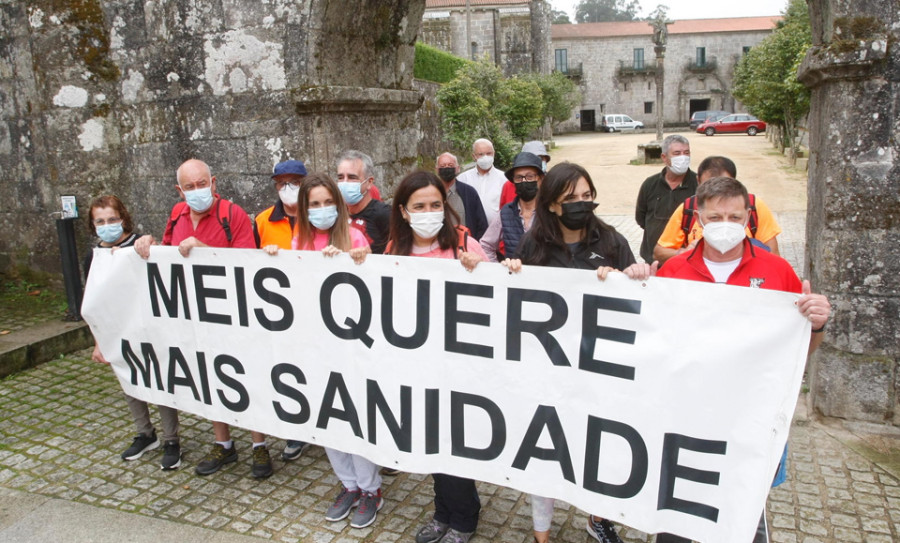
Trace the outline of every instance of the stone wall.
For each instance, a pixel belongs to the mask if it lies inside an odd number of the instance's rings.
[[[140,231],[160,236],[171,205],[176,201],[174,171],[182,161],[193,156],[209,162],[223,196],[234,200],[253,214],[272,204],[274,195],[269,176],[274,163],[287,158],[302,158],[312,170],[333,170],[335,156],[344,149],[357,148],[374,156],[380,186],[386,197],[405,172],[414,168],[421,134],[415,117],[422,95],[413,88],[412,73],[415,42],[424,9],[424,0],[280,0],[276,2],[244,2],[236,0],[172,0],[164,2],[129,0],[0,0],[0,149],[0,271],[17,264],[54,272],[60,265],[51,213],[60,210],[59,195],[74,194],[83,216],[92,197],[109,192],[119,195],[131,209]],[[90,245],[84,228],[78,240],[82,252]]]
[[[813,90],[809,123],[810,149],[807,228],[809,276],[814,290],[828,294],[834,309],[825,340],[810,364],[812,399],[815,410],[827,416],[900,425],[900,273],[900,139],[900,11],[895,0],[858,0],[853,2],[809,0],[814,44],[800,68],[800,79]]]
[[[560,131],[578,131],[580,122],[573,115],[580,110],[594,110],[599,125],[600,114],[626,114],[650,127],[656,124],[656,94],[654,68],[657,64],[649,24],[647,35],[596,38],[558,39],[552,42],[553,50],[566,49],[569,72],[581,66],[582,74],[579,81],[583,96],[582,104],[574,110],[572,119],[560,125]],[[752,47],[764,39],[771,32],[713,32],[701,34],[669,34],[665,60],[664,105],[664,123],[688,125],[691,99],[710,99],[709,109],[721,109],[734,112],[744,111],[741,105],[731,94],[734,69],[743,54],[743,47]],[[707,64],[715,63],[715,69],[697,70],[689,67],[695,59],[697,47],[705,47]],[[633,70],[634,49],[643,49],[645,71]],[[654,102],[653,113],[644,113],[644,102]]]

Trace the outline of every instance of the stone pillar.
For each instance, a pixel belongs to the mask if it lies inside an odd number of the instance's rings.
[[[806,276],[811,278],[813,289],[828,295],[834,308],[825,342],[811,361],[811,395],[814,408],[823,415],[899,425],[900,355],[900,199],[900,35],[896,0],[809,0],[814,45],[801,65],[800,80],[812,89],[812,106],[809,118],[810,146],[807,235],[808,248]]]
[[[532,59],[531,70],[536,73],[549,74],[552,68],[551,59],[553,58],[551,48],[551,6],[547,0],[531,0],[529,4],[530,8],[531,28],[531,45]]]
[[[296,0],[289,2],[247,2],[239,0],[171,0],[165,1],[82,0],[76,1],[0,2],[0,162],[0,271],[14,264],[58,272],[59,262],[49,212],[59,208],[59,194],[74,194],[83,213],[93,196],[111,193],[120,196],[129,207],[140,232],[161,235],[170,208],[176,201],[174,173],[179,163],[192,156],[209,162],[221,193],[255,215],[276,201],[269,177],[273,163],[289,158],[304,159],[311,171],[334,172],[334,160],[340,151],[354,147],[374,157],[381,193],[390,198],[394,184],[417,165],[417,148],[420,138],[416,115],[422,95],[413,88],[414,48],[426,0]],[[86,229],[81,228],[80,248],[88,249]]]

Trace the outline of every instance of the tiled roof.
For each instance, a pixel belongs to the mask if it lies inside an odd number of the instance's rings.
[[[470,0],[470,6],[473,7],[499,6],[520,5],[527,8],[530,3],[526,0]],[[464,8],[466,5],[466,0],[426,0],[426,9],[455,8]]]
[[[782,16],[765,16],[759,17],[679,20],[667,26],[669,34],[678,34],[772,30],[777,22],[781,20]],[[552,39],[583,38],[593,38],[644,35],[650,35],[654,32],[652,26],[646,21],[629,21],[621,22],[584,23],[578,24],[556,24],[551,26],[552,32]]]

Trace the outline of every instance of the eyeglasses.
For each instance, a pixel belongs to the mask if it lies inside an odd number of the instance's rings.
[[[529,182],[537,181],[540,177],[538,175],[529,173],[531,174],[514,176],[513,178],[514,182],[520,182],[524,181]]]
[[[112,225],[117,224],[122,222],[122,218],[110,218],[105,220],[103,219],[96,219],[92,222],[95,226]]]
[[[294,181],[287,181],[289,182],[281,181],[275,181],[275,187],[277,191],[281,191],[285,186],[290,185],[294,187],[298,187],[302,184],[302,180],[298,180]]]

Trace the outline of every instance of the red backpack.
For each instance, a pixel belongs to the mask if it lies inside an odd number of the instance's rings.
[[[233,203],[229,201],[218,198],[215,204],[215,215],[226,236],[229,245],[232,240],[232,233],[230,229],[230,220],[232,216],[232,211]],[[164,239],[170,237],[178,220],[183,213],[187,205],[185,201],[180,201],[174,206],[165,230]],[[221,203],[225,202],[225,208],[223,211]]]
[[[684,234],[683,248],[689,246],[689,235],[697,219],[696,212],[697,208],[696,195],[690,197],[685,200],[684,204],[681,228]],[[758,214],[755,203],[755,194],[749,194],[750,212],[748,227],[752,236],[755,240],[758,227]]]

